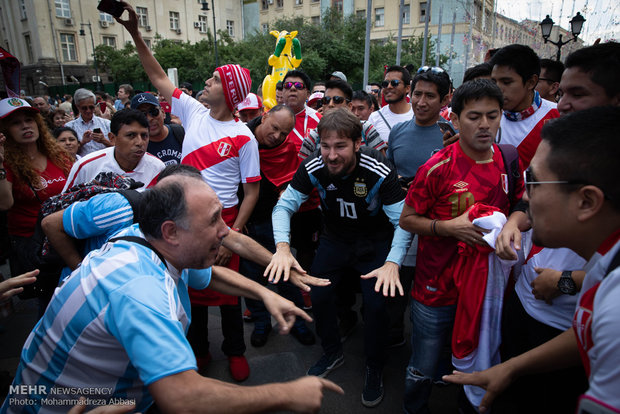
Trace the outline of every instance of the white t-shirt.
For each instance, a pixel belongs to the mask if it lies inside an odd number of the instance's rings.
[[[235,207],[238,203],[237,191],[239,183],[250,183],[261,180],[259,160],[258,144],[254,136],[245,123],[233,120],[224,122],[214,119],[210,114],[210,110],[206,109],[201,103],[178,89],[174,90],[172,101],[172,113],[180,118],[185,129],[185,137],[182,149],[181,163],[193,166],[200,170],[204,179],[215,191],[224,208]]]
[[[561,295],[553,299],[551,306],[542,300],[536,299],[532,293],[531,282],[539,276],[534,269],[535,267],[552,269],[560,271],[584,270],[586,261],[571,250],[566,248],[544,248],[531,257],[521,268],[521,272],[515,286],[515,290],[526,312],[533,318],[542,323],[560,330],[565,330],[572,326],[572,321],[578,295]],[[528,255],[532,247],[531,230],[523,234],[522,243],[524,255]]]
[[[159,173],[165,168],[165,164],[153,155],[146,152],[134,170],[128,172],[123,170],[115,159],[114,154],[115,147],[109,147],[102,150],[96,151],[81,158],[74,163],[67,179],[63,192],[75,185],[88,182],[92,180],[101,172],[113,172],[143,183],[142,189],[146,188],[154,184]]]
[[[390,109],[388,104],[378,111],[373,112],[370,116],[368,120],[375,128],[385,142],[388,142],[389,135],[390,131],[396,124],[407,121],[413,118],[414,115],[411,106],[409,106],[409,111],[402,114],[393,113]]]

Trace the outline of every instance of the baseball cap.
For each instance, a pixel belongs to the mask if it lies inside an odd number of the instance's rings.
[[[242,102],[238,104],[237,109],[240,111],[247,110],[258,109],[262,108],[262,100],[257,95],[253,93],[249,93],[246,97]]]
[[[340,71],[335,71],[329,76],[333,76],[338,78],[346,82],[347,82],[347,77]]]
[[[316,92],[311,95],[310,96],[307,103],[309,104],[307,105],[312,105],[315,101],[320,100],[323,98],[324,94],[323,92]]]
[[[25,110],[37,113],[39,113],[38,109],[33,107],[26,101],[20,98],[14,97],[9,98],[5,98],[0,101],[0,119],[3,119],[17,110]]]
[[[160,107],[159,99],[150,93],[139,93],[132,98],[130,105],[131,109],[136,109],[142,104],[147,103],[155,106]]]

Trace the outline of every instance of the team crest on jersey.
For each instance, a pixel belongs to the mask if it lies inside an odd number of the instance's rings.
[[[502,188],[507,195],[509,191],[508,179],[507,174],[501,174],[501,180]]]
[[[368,192],[366,184],[363,182],[356,181],[354,184],[354,194],[359,197],[364,197],[366,196]]]
[[[229,154],[232,147],[232,145],[228,143],[224,142],[221,142],[218,147],[218,149],[217,151],[220,156],[223,157],[227,156]]]

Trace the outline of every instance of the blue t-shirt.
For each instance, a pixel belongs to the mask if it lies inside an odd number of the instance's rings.
[[[386,154],[389,161],[394,165],[399,176],[406,177],[413,177],[420,166],[424,164],[432,155],[435,151],[443,149],[443,134],[436,124],[426,127],[419,126],[415,122],[415,117],[409,121],[403,122],[398,124],[393,127],[389,135],[389,146]]]

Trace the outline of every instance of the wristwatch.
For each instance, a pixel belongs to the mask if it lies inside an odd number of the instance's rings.
[[[6,179],[6,170],[4,168],[0,168],[0,180],[2,180]]]
[[[563,271],[557,285],[559,291],[564,294],[573,295],[577,294],[577,288],[576,284],[572,278],[572,271]]]

